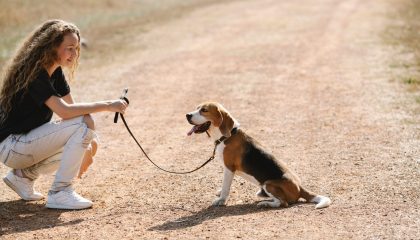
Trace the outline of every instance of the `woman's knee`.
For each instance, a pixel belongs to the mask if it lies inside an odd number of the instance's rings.
[[[87,127],[92,130],[95,130],[95,125],[93,117],[89,114],[85,114],[87,115],[84,115],[83,120],[84,123],[86,123]]]

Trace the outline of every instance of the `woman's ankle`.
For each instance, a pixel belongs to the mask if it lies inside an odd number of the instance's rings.
[[[13,173],[17,176],[21,178],[25,178],[29,179],[33,181],[34,180],[30,178],[26,175],[25,174],[21,169],[13,169]]]

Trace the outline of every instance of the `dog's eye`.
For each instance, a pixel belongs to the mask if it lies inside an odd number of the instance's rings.
[[[201,112],[208,112],[208,110],[204,108],[203,109],[202,107]]]

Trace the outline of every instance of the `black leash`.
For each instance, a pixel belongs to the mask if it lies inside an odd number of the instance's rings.
[[[131,136],[137,144],[144,154],[149,161],[159,169],[165,172],[175,174],[186,174],[194,172],[205,166],[207,164],[212,160],[215,158],[215,153],[217,145],[222,141],[216,141],[215,146],[213,151],[213,155],[205,162],[200,166],[193,170],[184,172],[178,172],[166,170],[160,167],[152,161],[139,143],[133,134],[128,126],[124,117],[121,113],[120,115],[122,120],[127,130]]]
[[[159,169],[165,172],[175,174],[188,174],[196,171],[203,167],[215,158],[215,154],[216,148],[219,144],[225,140],[227,138],[223,136],[215,142],[215,146],[213,151],[213,155],[205,162],[200,166],[193,170],[184,172],[178,172],[166,170],[160,167],[151,160],[138,141],[130,129],[123,115],[123,114],[116,112],[115,115],[114,119],[114,123],[117,123],[118,119],[118,115],[120,115],[123,122],[127,130],[131,136],[137,144],[143,153],[150,162]],[[129,89],[125,88],[121,97],[121,99],[125,100],[128,104],[129,103],[128,99],[126,97],[128,90]]]

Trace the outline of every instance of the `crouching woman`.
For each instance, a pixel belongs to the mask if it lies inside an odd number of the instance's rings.
[[[83,161],[90,162],[97,145],[93,119],[90,114],[102,111],[106,111],[124,113],[128,103],[120,99],[87,103],[75,103],[70,92],[70,88],[62,69],[67,67],[71,79],[77,66],[80,53],[80,34],[78,28],[73,24],[60,20],[49,20],[38,27],[28,36],[4,70],[2,77],[0,96],[0,161],[11,169],[7,175],[3,178],[4,182],[24,200],[39,200],[43,198],[42,194],[34,190],[34,183],[41,174],[47,174],[56,171],[54,180],[48,194],[46,207],[61,209],[82,209],[92,207],[92,202],[76,193],[72,187],[72,181],[78,175]],[[51,121],[54,112],[59,116],[59,120]]]

